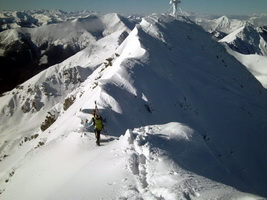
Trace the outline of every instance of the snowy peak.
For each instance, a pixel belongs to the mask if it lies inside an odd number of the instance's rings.
[[[252,101],[250,94],[253,93],[257,94],[263,92],[262,87],[254,77],[237,61],[227,54],[223,46],[212,40],[209,35],[198,26],[185,18],[181,18],[176,20],[168,16],[154,15],[143,19],[142,23],[135,28],[121,45],[116,52],[120,55],[114,63],[114,68],[108,68],[105,70],[99,85],[103,91],[101,99],[103,99],[102,105],[108,105],[104,97],[107,93],[113,100],[114,104],[119,106],[116,111],[123,115],[123,120],[126,124],[130,122],[127,115],[124,111],[132,110],[132,105],[142,102],[148,106],[150,111],[159,109],[156,113],[162,113],[163,116],[167,116],[175,101],[177,106],[181,103],[182,107],[187,104],[188,99],[194,100],[195,106],[190,106],[191,114],[198,116],[201,108],[203,108],[202,113],[206,112],[203,107],[198,105],[201,102],[205,104],[201,98],[210,99],[209,101],[222,102],[215,95],[218,88],[229,88],[228,92],[223,95],[227,96],[230,91],[238,91],[242,88],[246,88],[242,92],[243,97]],[[158,119],[153,115],[149,115],[144,120],[142,115],[141,117],[138,109],[133,112],[133,116],[138,116],[139,123],[135,125],[129,124],[129,127],[155,122],[155,119],[159,124],[162,118]],[[206,84],[214,86],[215,96],[205,97],[200,98],[201,94],[197,93],[198,87],[205,88]],[[165,121],[171,121],[176,119],[166,117]],[[214,105],[218,110],[213,112],[220,112],[221,108]],[[222,104],[232,104],[231,100]],[[203,96],[208,91],[204,90]],[[124,99],[130,100],[125,103]],[[115,87],[119,85],[122,89]],[[123,131],[113,131],[115,132],[124,132]],[[126,93],[123,88],[128,91]],[[150,119],[151,116],[154,120]]]
[[[259,28],[255,29],[252,25],[248,24],[236,30],[221,40],[220,41],[220,42],[224,42],[228,44],[230,48],[234,49],[233,50],[243,54],[257,54],[266,56],[267,48],[267,43],[266,39],[267,34],[260,30],[263,30]]]
[[[226,16],[222,16],[222,17],[214,19],[209,19],[198,17],[195,19],[196,23],[200,25],[207,31],[214,34],[216,33],[222,35],[228,34],[243,26],[247,23],[245,20],[231,19]]]
[[[228,34],[232,32],[234,30],[244,25],[246,22],[240,20],[234,19],[229,19],[228,17],[224,16],[221,17],[212,21],[214,21],[214,26],[211,28],[215,31],[223,32],[224,33]]]
[[[218,28],[225,28],[230,26],[230,22],[229,18],[225,17],[227,16],[223,16],[219,18],[214,20],[214,22],[216,22]]]

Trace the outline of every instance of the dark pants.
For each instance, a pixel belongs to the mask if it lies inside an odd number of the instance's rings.
[[[100,132],[102,131],[95,129],[94,128],[96,140],[97,145],[100,145]]]

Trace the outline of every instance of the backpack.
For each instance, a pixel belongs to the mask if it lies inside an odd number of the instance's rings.
[[[93,127],[99,131],[101,131],[102,130],[104,125],[103,126],[102,117],[100,116],[95,116],[94,119],[94,124],[95,126]]]

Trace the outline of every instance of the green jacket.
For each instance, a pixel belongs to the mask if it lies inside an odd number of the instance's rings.
[[[104,128],[103,127],[102,117],[95,116],[93,117],[94,125],[94,129],[96,129],[96,130],[100,131]]]

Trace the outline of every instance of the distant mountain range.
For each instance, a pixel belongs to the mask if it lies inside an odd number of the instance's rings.
[[[120,16],[112,22],[101,15],[91,11],[86,11],[67,12],[60,10],[49,11],[47,10],[38,10],[34,11],[2,11],[0,14],[0,24],[2,32],[0,32],[0,60],[2,67],[0,71],[0,94],[13,88],[22,83],[41,71],[55,64],[59,63],[95,42],[111,32],[109,29],[117,28],[113,24],[120,23],[124,23],[128,29],[132,29],[136,23],[140,23],[141,17],[132,15],[127,18]],[[266,56],[267,50],[266,15],[260,16],[248,16],[238,17],[237,19],[224,16],[217,18],[206,16],[188,16],[199,25],[203,27],[208,32],[222,42],[227,44],[233,51],[247,55],[254,54]]]
[[[46,12],[48,11],[38,11],[38,17],[48,16],[49,20],[53,20],[54,24],[44,25],[34,28],[19,27],[21,28],[10,29],[0,32],[0,61],[2,66],[1,70],[0,81],[1,85],[0,89],[0,93],[12,89],[17,85],[27,80],[36,74],[50,66],[59,63],[102,38],[114,32],[115,31],[125,29],[125,31],[132,29],[135,25],[123,17],[116,14],[101,15],[91,14],[87,12],[77,13],[66,13],[62,11]],[[19,16],[28,21],[27,26],[33,26],[32,22],[34,21],[32,15],[36,17],[36,13],[31,15],[29,12],[19,12],[12,12],[15,17],[16,22],[21,21]],[[80,17],[81,15],[87,15],[81,18]],[[74,16],[80,16],[77,18]]]
[[[78,18],[85,17],[92,14],[97,14],[96,12],[84,10],[85,11],[74,11],[70,12],[59,10],[28,10],[24,11],[1,11],[0,14],[0,31],[16,28],[25,27],[29,28],[33,28],[45,25],[56,23],[73,20],[74,19]]]

